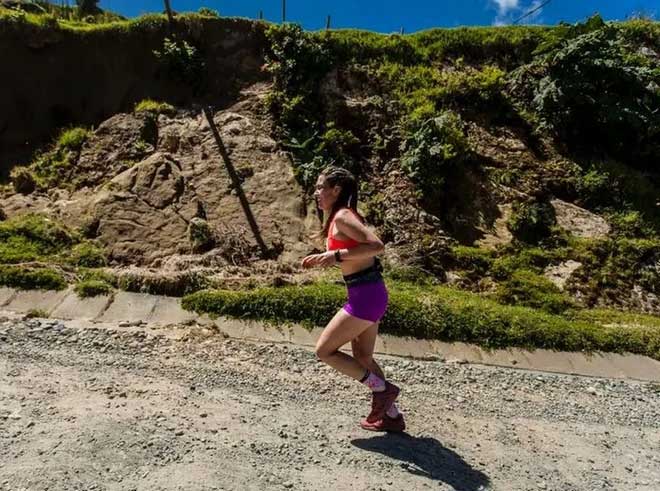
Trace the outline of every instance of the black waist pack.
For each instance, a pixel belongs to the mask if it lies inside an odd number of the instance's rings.
[[[383,280],[382,275],[383,268],[380,260],[376,257],[373,265],[365,269],[349,275],[343,276],[346,286],[353,286],[361,284],[378,282]]]

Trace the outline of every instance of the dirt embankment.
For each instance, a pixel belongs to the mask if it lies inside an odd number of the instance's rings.
[[[177,33],[197,48],[205,66],[200,98],[189,87],[170,78],[154,54],[154,50],[163,50],[163,38],[168,35],[167,24],[146,18],[138,24],[104,28],[85,32],[51,28],[26,27],[13,29],[6,26],[0,27],[0,49],[2,53],[0,103],[0,174],[4,179],[13,165],[26,162],[34,150],[48,142],[55,131],[70,124],[83,125],[97,124],[114,114],[131,109],[134,104],[145,98],[169,101],[174,104],[185,105],[195,100],[211,102],[217,107],[233,100],[241,87],[262,77],[260,68],[263,63],[263,27],[259,23],[238,19],[197,19],[194,24],[178,23]]]

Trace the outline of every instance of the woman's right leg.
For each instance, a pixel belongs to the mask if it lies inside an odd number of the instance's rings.
[[[385,380],[385,376],[381,368],[373,357],[378,330],[378,322],[368,328],[357,338],[351,341],[352,350],[354,358],[366,369]],[[368,418],[360,423],[364,429],[375,431],[395,431],[400,432],[405,430],[405,422],[395,403],[393,403],[390,407],[386,409],[386,414],[391,419],[371,420]]]
[[[347,312],[341,308],[328,324],[322,333],[316,345],[316,353],[319,359],[341,372],[359,381],[365,376],[365,368],[354,358],[344,353],[339,351],[341,347],[359,336],[373,325],[373,322],[355,317],[347,313]]]
[[[351,344],[353,356],[362,366],[384,380],[385,380],[385,376],[381,368],[374,359],[373,357],[379,324],[376,323],[369,327],[361,334],[356,338],[351,341]]]

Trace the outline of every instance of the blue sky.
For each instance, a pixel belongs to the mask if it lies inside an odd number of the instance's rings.
[[[287,21],[299,23],[306,29],[315,30],[325,26],[325,19],[329,13],[332,17],[332,28],[358,28],[381,32],[394,32],[403,27],[406,33],[436,27],[452,27],[462,25],[488,25],[509,24],[546,0],[338,0],[323,2],[316,0],[287,0]],[[533,15],[525,19],[522,23],[541,24],[555,24],[561,21],[572,22],[582,20],[597,11],[607,20],[622,20],[636,12],[642,12],[657,19],[660,17],[660,0],[552,0]],[[281,18],[281,0],[171,0],[172,7],[179,12],[196,11],[201,5],[217,10],[223,15],[256,18],[261,10],[267,20],[279,22]],[[129,17],[152,11],[163,11],[163,2],[159,0],[100,0],[100,6]]]

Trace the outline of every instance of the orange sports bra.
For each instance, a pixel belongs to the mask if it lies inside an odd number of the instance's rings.
[[[349,239],[345,241],[334,238],[332,232],[334,225],[335,219],[334,217],[328,230],[327,243],[327,250],[350,249],[360,245],[360,242],[353,239]],[[355,214],[355,212],[350,208],[346,208],[348,209]]]

